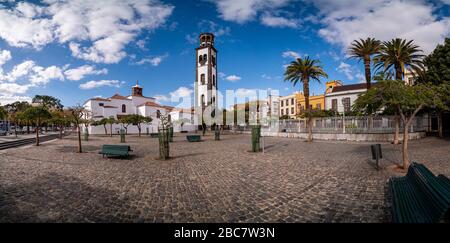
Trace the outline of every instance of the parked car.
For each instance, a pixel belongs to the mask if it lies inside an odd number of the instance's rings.
[[[7,131],[5,130],[0,130],[0,136],[6,136],[7,135]]]

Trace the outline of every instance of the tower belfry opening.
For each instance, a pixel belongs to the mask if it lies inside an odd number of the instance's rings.
[[[211,33],[202,33],[199,37],[199,47],[196,48],[196,68],[195,91],[195,107],[200,110],[202,115],[206,108],[210,107],[211,112],[211,116],[214,117],[215,111],[217,107],[217,98],[218,82],[217,75],[218,71],[217,66],[217,51],[214,46],[215,36]]]

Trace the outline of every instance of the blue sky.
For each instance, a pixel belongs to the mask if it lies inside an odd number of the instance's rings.
[[[449,0],[428,1],[422,0],[403,1],[399,0],[349,1],[313,0],[245,0],[191,1],[187,0],[109,1],[87,1],[83,0],[63,1],[52,0],[25,2],[0,0],[0,103],[4,104],[18,100],[28,100],[36,94],[46,94],[60,98],[65,106],[72,106],[94,96],[110,97],[116,92],[125,95],[130,94],[130,87],[138,80],[144,88],[144,95],[158,98],[159,103],[174,105],[170,99],[190,94],[195,76],[195,49],[198,45],[197,38],[200,32],[212,32],[216,34],[216,47],[218,51],[218,68],[220,73],[219,88],[223,93],[228,89],[245,92],[251,89],[274,89],[285,95],[302,90],[301,86],[294,87],[289,83],[283,81],[284,66],[296,57],[308,55],[321,61],[330,80],[339,79],[346,84],[357,83],[363,80],[362,64],[346,58],[345,49],[353,39],[371,36],[383,40],[399,37],[414,39],[427,54],[450,33]],[[323,93],[323,84],[311,83],[311,93]]]

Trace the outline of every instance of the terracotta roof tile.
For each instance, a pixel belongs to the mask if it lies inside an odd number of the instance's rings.
[[[161,105],[154,102],[149,101],[144,103],[140,105],[139,104],[139,108],[140,106],[144,106],[159,107],[164,108],[166,107],[162,106]]]
[[[363,89],[367,89],[367,84],[365,83],[361,83],[359,84],[355,84],[339,86],[334,87],[331,93],[341,92],[345,91],[358,90]]]
[[[121,96],[121,95],[117,93],[111,97],[109,98],[112,99],[116,99],[127,100],[127,97]]]

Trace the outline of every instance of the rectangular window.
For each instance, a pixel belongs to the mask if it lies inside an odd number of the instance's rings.
[[[285,115],[284,114],[284,110],[282,108],[281,110],[281,116]]]
[[[283,99],[281,102],[281,107],[285,106],[284,105]]]
[[[287,107],[286,109],[286,115],[290,114],[289,113],[289,109]]]
[[[349,97],[345,98],[343,100],[344,111],[346,112],[350,112],[351,106],[351,101]]]
[[[291,110],[291,114],[294,115],[295,114],[294,107],[292,107]]]
[[[291,105],[294,105],[294,99],[291,99]]]
[[[99,106],[104,106],[104,103],[99,103]]]
[[[337,104],[338,106],[337,101],[337,99],[333,99],[332,102],[332,110],[336,112],[338,111],[338,109]]]

